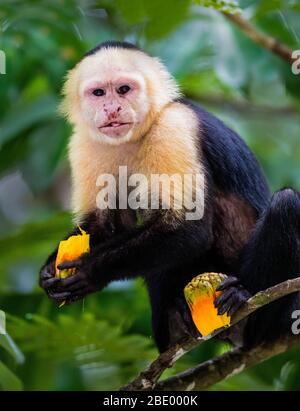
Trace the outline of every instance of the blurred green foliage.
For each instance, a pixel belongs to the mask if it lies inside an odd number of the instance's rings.
[[[288,185],[300,190],[299,166],[300,152],[300,75],[294,76],[287,64],[254,43],[224,18],[220,11],[243,12],[257,28],[279,39],[293,49],[300,49],[300,3],[295,0],[163,0],[51,0],[2,0],[0,7],[0,49],[6,53],[6,74],[0,77],[0,306],[7,314],[8,335],[0,335],[0,388],[5,389],[47,389],[51,390],[100,389],[115,389],[127,382],[156,355],[151,337],[150,314],[147,296],[141,281],[113,285],[100,294],[59,310],[48,301],[37,285],[38,268],[57,242],[68,230],[71,224],[71,217],[68,211],[69,179],[66,150],[70,129],[57,113],[61,87],[67,70],[74,66],[86,51],[102,41],[112,39],[126,40],[138,44],[151,54],[160,56],[180,83],[185,94],[216,114],[242,135],[258,157],[274,190]],[[299,389],[300,371],[299,350],[294,350],[216,385],[213,389],[230,389],[272,390]],[[182,359],[166,376],[219,354],[228,348],[215,341],[205,344]]]

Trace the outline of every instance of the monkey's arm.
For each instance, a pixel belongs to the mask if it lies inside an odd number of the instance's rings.
[[[40,270],[39,279],[39,285],[43,288],[50,298],[59,301],[63,300],[70,296],[70,292],[66,290],[59,290],[59,285],[62,285],[59,278],[54,277],[56,269],[55,264],[58,248],[57,246],[56,248],[50,255]],[[95,259],[94,254],[98,255],[127,241],[137,235],[138,229],[134,229],[114,236],[108,239],[106,239],[97,235],[91,234],[90,243],[92,250],[94,250],[91,257]],[[71,236],[80,234],[80,231],[77,225],[64,239],[65,240]],[[81,225],[81,229],[91,233],[92,225],[87,222]],[[92,286],[89,292],[97,291],[96,284],[98,288],[97,280]],[[75,276],[75,280],[79,277]],[[80,282],[81,286],[82,282]]]
[[[72,300],[84,297],[88,293],[102,289],[111,281],[149,275],[181,265],[206,252],[212,244],[212,230],[208,219],[193,221],[185,221],[175,228],[165,224],[160,219],[148,228],[141,231],[128,241],[120,242],[117,246],[104,250],[99,246],[94,248],[91,253],[76,261],[63,263],[59,266],[61,269],[74,267],[78,269],[75,275],[59,282],[59,292],[54,298],[61,299],[59,293],[70,293],[68,298]]]

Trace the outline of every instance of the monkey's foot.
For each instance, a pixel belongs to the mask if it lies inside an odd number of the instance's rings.
[[[231,317],[252,295],[240,284],[239,280],[235,277],[230,276],[221,283],[217,290],[218,291],[222,291],[222,294],[214,301],[214,305],[217,309],[220,316],[226,313]]]

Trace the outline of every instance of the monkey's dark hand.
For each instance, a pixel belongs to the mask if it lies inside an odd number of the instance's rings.
[[[83,257],[77,260],[70,261],[66,261],[58,265],[58,269],[61,270],[75,268],[76,272],[71,276],[64,279],[59,279],[55,284],[55,294],[53,294],[51,298],[56,299],[58,302],[64,300],[68,304],[83,298],[87,295],[94,292],[101,290],[106,284],[99,282],[95,282],[91,275],[92,271],[92,266],[90,261],[88,257],[83,256]]]
[[[56,291],[56,287],[59,281],[59,279],[55,277],[55,258],[54,258],[47,264],[41,269],[40,276],[39,284],[45,291],[49,297],[49,298],[53,299],[59,303],[61,303],[66,298],[69,296],[69,293],[61,294],[58,295]]]
[[[217,291],[222,291],[222,294],[215,300],[214,305],[217,309],[219,315],[223,315],[227,312],[231,317],[252,295],[240,284],[239,280],[235,277],[230,276],[221,283],[217,289]]]

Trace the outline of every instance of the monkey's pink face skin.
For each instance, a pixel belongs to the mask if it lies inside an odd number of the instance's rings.
[[[91,80],[84,85],[81,98],[83,111],[86,119],[93,131],[113,139],[118,139],[128,135],[130,131],[142,121],[144,120],[143,110],[138,107],[142,92],[140,83],[133,79],[126,77],[120,77],[116,79],[104,82],[97,80]]]

